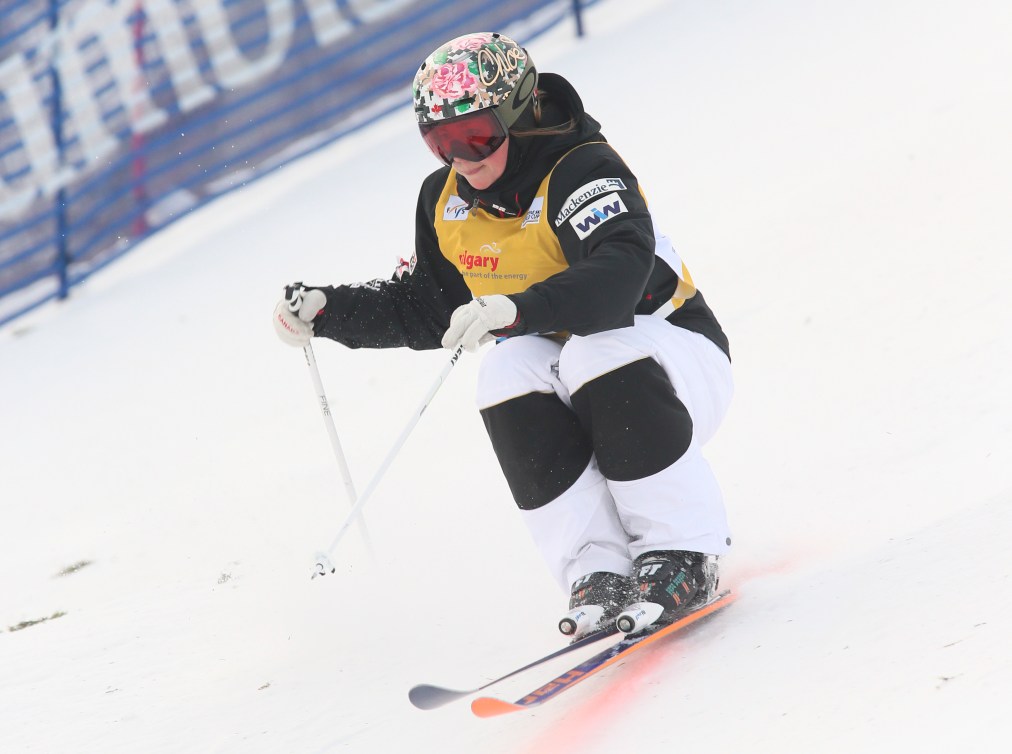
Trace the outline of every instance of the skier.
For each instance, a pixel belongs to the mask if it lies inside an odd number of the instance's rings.
[[[512,495],[553,576],[570,595],[569,611],[559,627],[574,638],[617,621],[625,631],[668,623],[716,591],[717,559],[731,545],[721,491],[701,451],[723,418],[733,392],[728,340],[668,238],[658,232],[637,179],[608,142],[570,83],[558,74],[538,73],[527,51],[502,34],[475,32],[440,45],[422,64],[413,81],[414,110],[423,140],[443,166],[423,180],[417,205],[415,250],[401,259],[391,279],[352,285],[288,287],[274,314],[274,326],[284,342],[302,347],[313,337],[329,338],[350,347],[464,348],[470,352],[495,339],[481,362],[476,402]]]

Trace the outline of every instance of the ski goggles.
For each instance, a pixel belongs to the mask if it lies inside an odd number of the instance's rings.
[[[494,109],[485,109],[454,118],[418,125],[424,141],[435,156],[446,165],[451,165],[455,158],[471,162],[479,162],[491,156],[508,139],[508,130]]]

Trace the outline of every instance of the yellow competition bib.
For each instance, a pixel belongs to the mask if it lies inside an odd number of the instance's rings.
[[[518,293],[569,267],[547,217],[545,204],[550,173],[542,182],[530,207],[524,216],[512,218],[495,217],[480,209],[471,209],[454,192],[456,185],[456,172],[451,170],[435,209],[434,223],[441,252],[459,271],[474,296]]]

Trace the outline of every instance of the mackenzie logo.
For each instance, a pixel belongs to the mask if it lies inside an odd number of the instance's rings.
[[[529,224],[536,224],[540,223],[544,198],[545,197],[539,196],[533,200],[527,213],[521,225],[522,228]]]
[[[617,178],[602,178],[588,183],[577,189],[567,198],[555,220],[555,226],[558,227],[587,201],[597,196],[618,190],[625,190],[626,186],[622,180]]]
[[[614,216],[628,211],[618,194],[611,193],[594,202],[573,217],[570,222],[578,237],[582,240],[591,234],[599,225]]]
[[[456,195],[450,195],[444,208],[443,221],[459,221],[466,220],[469,206],[463,199]]]

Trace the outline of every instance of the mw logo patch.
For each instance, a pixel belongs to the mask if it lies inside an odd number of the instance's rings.
[[[611,193],[595,201],[573,216],[570,223],[580,240],[587,238],[601,224],[618,215],[628,211],[621,198],[617,193]]]

